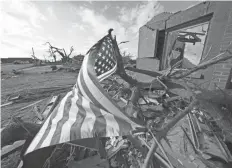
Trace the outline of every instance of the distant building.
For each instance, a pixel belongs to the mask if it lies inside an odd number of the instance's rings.
[[[199,64],[212,58],[226,50],[231,43],[232,45],[232,2],[210,1],[206,1],[198,4],[188,9],[174,13],[170,13],[164,12],[154,17],[148,22],[140,28],[139,33],[138,56],[136,64],[137,64],[137,68],[151,70],[155,71],[167,69],[180,60],[183,60],[180,68],[191,68]],[[215,89],[215,84],[221,88],[232,88],[231,80],[232,70],[232,59],[210,67],[195,74],[195,82],[199,84],[201,83],[204,88]],[[150,77],[143,75],[139,75],[140,80],[145,80]]]
[[[80,55],[77,55],[71,58],[72,60],[72,66],[76,68],[79,68],[80,70],[83,61],[84,59],[84,55],[78,54]]]
[[[1,58],[1,63],[14,63],[15,61],[19,61],[33,63],[33,59],[31,58]]]

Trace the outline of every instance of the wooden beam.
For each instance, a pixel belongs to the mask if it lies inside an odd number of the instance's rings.
[[[6,103],[1,105],[0,107],[3,108],[1,107],[7,106],[13,104],[13,101]]]
[[[50,101],[46,106],[44,110],[43,109],[43,114],[42,114],[45,119],[47,118],[55,107],[58,101],[59,97],[59,95],[55,96],[53,96]]]
[[[21,148],[22,148],[23,144],[24,146],[25,140],[19,140],[21,141],[17,141],[12,144],[13,145],[8,145],[2,148],[1,153],[1,159],[5,158],[7,155],[8,157],[8,155],[13,153]]]

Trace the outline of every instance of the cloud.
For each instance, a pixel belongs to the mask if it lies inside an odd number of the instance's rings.
[[[47,11],[51,19],[57,20],[58,19],[54,12],[54,11],[53,7],[49,6],[51,7],[47,7]]]
[[[76,12],[77,16],[80,17],[81,21],[86,24],[90,26],[92,30],[92,35],[96,41],[100,39],[103,35],[105,35],[108,29],[110,28],[114,28],[114,33],[115,35],[116,33],[118,42],[126,40],[130,40],[130,43],[124,44],[120,47],[122,50],[122,52],[126,50],[136,56],[137,54],[138,48],[137,50],[138,42],[138,36],[139,28],[145,24],[148,21],[155,15],[163,11],[163,8],[158,2],[154,1],[150,1],[138,5],[133,8],[124,7],[120,9],[118,14],[119,21],[117,18],[113,19],[109,19],[103,15],[99,14],[92,10],[86,7],[80,7],[78,11],[77,9]]]
[[[6,36],[20,35],[18,34],[20,34],[24,36],[30,36],[30,37],[32,36],[32,32],[33,30],[30,26],[28,22],[24,20],[20,20],[15,17],[14,17],[10,15],[5,14],[3,18],[3,22],[5,23],[3,27],[3,31]]]
[[[140,4],[138,4],[133,8],[125,8],[127,7],[120,8],[119,15],[118,17],[120,22],[124,25],[128,39],[126,39],[130,41],[131,42],[124,45],[127,49],[123,49],[123,46],[122,49],[123,51],[127,51],[131,53],[136,56],[137,56],[138,46],[139,28],[148,22],[154,16],[164,11],[164,8],[156,1],[147,1],[149,2],[144,2]]]
[[[93,8],[95,2],[83,3],[64,2],[60,3],[56,2],[32,2],[26,1],[12,2],[4,1],[3,7],[4,11],[3,20],[4,24],[3,33],[4,45],[3,43],[5,57],[15,55],[16,53],[21,54],[21,57],[28,56],[30,57],[31,51],[31,47],[33,46],[40,59],[46,51],[46,46],[42,46],[46,41],[50,41],[55,46],[64,48],[69,50],[70,46],[74,45],[74,53],[84,53],[101,38],[106,35],[109,28],[114,28],[113,32],[117,37],[118,42],[129,40],[131,42],[120,45],[122,52],[125,50],[136,56],[137,55],[138,35],[139,28],[147,22],[154,15],[162,12],[163,8],[156,2],[152,1],[140,3],[135,2],[138,6],[133,7],[122,4],[118,6],[113,3],[108,3],[100,7]]]
[[[125,7],[121,8],[119,17],[120,21],[125,22],[133,22],[136,18],[137,10],[138,6],[134,7],[136,8],[129,9]]]
[[[90,26],[92,26],[91,27],[92,32],[89,34],[95,37],[100,39],[101,37],[105,35],[110,28],[114,28],[116,34],[118,34],[120,39],[125,39],[125,29],[121,23],[115,20],[110,20],[106,18],[106,17],[100,14],[98,14],[92,10],[88,8],[84,7],[80,7],[80,10],[77,10],[76,14],[80,17],[82,22]]]
[[[40,24],[40,21],[46,21],[46,17],[38,10],[33,2],[14,1],[13,1],[6,1],[2,2],[2,4],[5,12],[7,13],[13,11],[16,16],[19,15],[29,18],[29,23],[33,26],[37,28],[41,28]]]
[[[163,6],[162,6],[156,1],[149,1],[142,4],[138,5],[134,8],[130,9],[126,8],[122,8],[120,11],[120,13],[119,20],[125,23],[132,23],[132,26],[128,27],[130,28],[128,29],[134,33],[138,33],[139,28],[151,19],[152,19],[152,17],[164,11]]]
[[[85,7],[79,7],[79,9],[75,9],[75,14],[80,18],[84,25],[89,25],[92,32],[88,34],[94,37],[94,39],[98,40],[103,36],[104,36],[109,28],[114,28],[114,33],[115,35],[116,33],[118,42],[126,40],[130,40],[130,43],[124,44],[123,45],[125,49],[121,47],[123,51],[126,50],[130,52],[134,55],[137,55],[138,37],[139,28],[152,18],[155,15],[163,11],[163,8],[158,2],[154,1],[150,1],[138,5],[133,8],[124,7],[120,8],[119,12],[118,13],[118,18],[112,19],[110,19],[101,14],[100,14],[89,8]],[[108,8],[108,6],[106,7],[104,8]],[[117,5],[115,8],[117,9]]]
[[[108,10],[109,9],[109,5],[105,5],[103,9],[102,8],[102,12],[104,12]]]
[[[2,52],[1,50],[2,55],[1,56],[2,58],[15,57],[30,57],[30,55],[27,56],[25,51],[20,48],[14,47],[14,49],[12,49],[12,46],[8,45],[10,46],[4,45],[6,46],[2,47]]]
[[[78,28],[79,30],[83,31],[88,27],[86,26],[81,23],[72,23],[71,28],[74,29]]]
[[[45,38],[38,35],[38,30],[40,30],[44,28],[40,25],[42,21],[46,21],[46,17],[42,14],[32,2],[10,1],[3,1],[2,4],[3,25],[2,44],[3,51],[2,53],[3,57],[18,57],[16,56],[22,57],[27,56],[25,57],[30,57],[29,53],[31,48],[29,47],[34,46],[38,46],[39,48],[39,44]]]

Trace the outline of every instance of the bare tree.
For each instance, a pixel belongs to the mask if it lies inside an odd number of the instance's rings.
[[[124,65],[129,64],[131,62],[133,55],[131,53],[124,51],[123,50],[122,56],[122,60]]]
[[[34,65],[38,65],[39,64],[40,66],[41,62],[40,61],[35,55],[33,47],[32,48],[32,53],[31,57],[33,58],[34,64]]]
[[[47,52],[49,53],[49,57],[52,57],[54,60],[55,63],[57,61],[57,57],[53,50],[52,51],[49,47],[49,50]]]
[[[56,62],[56,57],[55,53],[58,53],[62,58],[62,62],[65,63],[70,61],[71,59],[70,60],[70,55],[71,55],[74,49],[73,50],[73,46],[71,46],[69,54],[67,54],[64,48],[62,49],[55,47],[50,44],[50,42],[46,42],[44,45],[48,44],[49,46],[49,51],[51,54],[51,55],[54,59]]]
[[[47,56],[43,55],[44,59],[45,64],[47,61],[46,57]]]
[[[31,55],[33,59],[37,59],[35,56],[33,46],[32,49],[32,55]]]

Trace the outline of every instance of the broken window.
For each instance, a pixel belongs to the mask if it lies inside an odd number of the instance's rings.
[[[189,27],[184,27],[186,28],[176,30],[168,33],[168,37],[166,47],[166,56],[164,64],[165,69],[170,67],[182,59],[183,59],[183,61],[181,67],[184,68],[192,68],[200,63],[202,56],[203,51],[208,29],[208,22],[200,24]]]

